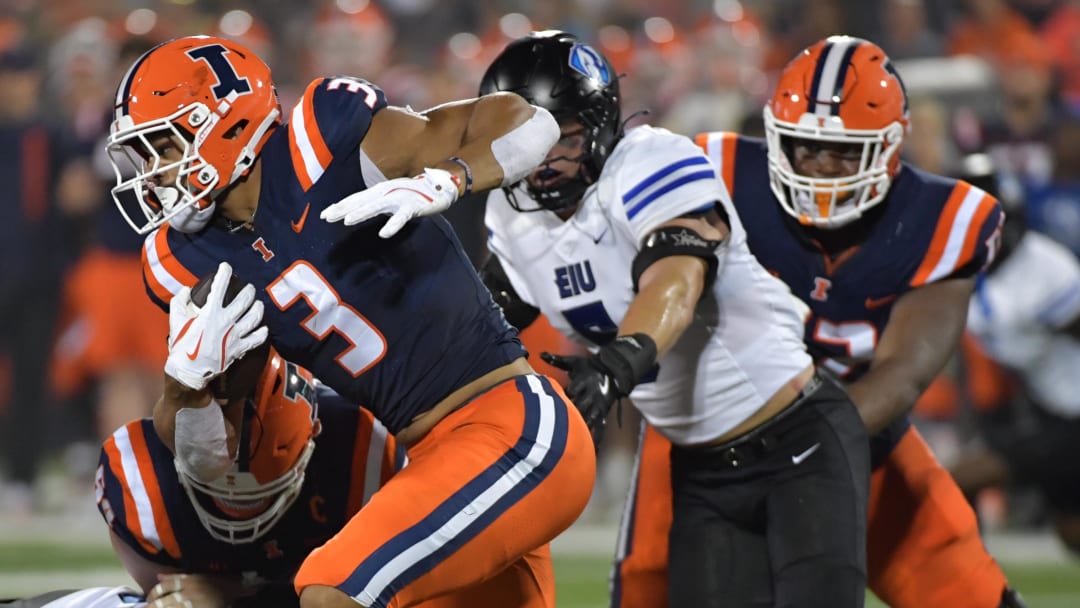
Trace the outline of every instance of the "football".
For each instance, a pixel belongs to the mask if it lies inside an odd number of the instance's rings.
[[[244,398],[253,391],[269,356],[270,345],[268,340],[235,362],[221,375],[211,380],[210,387],[215,397],[220,400],[227,400]],[[191,300],[193,305],[201,308],[207,301],[215,273],[210,273],[202,278],[191,290]],[[234,273],[230,278],[226,291],[224,301],[227,306],[247,284]]]

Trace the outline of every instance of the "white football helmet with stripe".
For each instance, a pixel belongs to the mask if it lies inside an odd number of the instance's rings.
[[[249,171],[273,126],[280,123],[280,106],[268,66],[253,53],[235,42],[221,38],[194,36],[171,40],[152,49],[135,61],[119,84],[115,101],[115,111],[107,146],[117,180],[111,194],[124,217],[136,232],[145,234],[167,222],[184,232],[194,232],[206,225],[212,213],[213,197]],[[163,147],[171,142],[172,151]]]

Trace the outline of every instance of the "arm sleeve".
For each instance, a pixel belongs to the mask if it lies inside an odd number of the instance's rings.
[[[532,324],[540,314],[540,309],[527,303],[516,292],[497,255],[490,255],[481,270],[480,275],[484,283],[490,291],[495,302],[501,309],[508,322],[520,331]]]

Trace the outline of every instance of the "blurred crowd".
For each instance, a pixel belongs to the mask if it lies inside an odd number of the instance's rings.
[[[108,191],[114,179],[103,148],[117,83],[129,65],[154,44],[176,36],[205,33],[237,39],[269,61],[287,109],[314,76],[339,73],[360,76],[382,86],[392,104],[420,109],[474,94],[485,67],[508,41],[534,29],[564,28],[599,46],[623,76],[624,114],[686,134],[724,129],[760,134],[762,106],[778,70],[797,50],[831,34],[844,33],[875,40],[892,56],[909,89],[913,129],[903,152],[909,161],[930,171],[954,175],[964,154],[983,151],[994,159],[1024,205],[1029,224],[1080,253],[1080,155],[1070,151],[1080,148],[1080,2],[1068,0],[671,0],[661,3],[643,0],[491,0],[320,0],[296,4],[271,0],[1,0],[0,9],[0,265],[0,516],[63,507],[68,495],[42,491],[43,472],[57,471],[75,487],[89,489],[99,441],[129,419],[149,413],[160,391],[168,319],[144,296],[140,265],[141,239],[120,219]],[[971,435],[971,391],[956,383],[920,409],[946,462],[949,450],[960,451]],[[636,423],[624,419],[622,438],[606,443],[596,517],[610,518],[626,482]],[[457,205],[451,217],[476,262],[485,254],[481,204]],[[998,490],[982,500],[984,517],[1003,521],[999,505],[1013,493]],[[1037,504],[1022,523],[1038,523]]]

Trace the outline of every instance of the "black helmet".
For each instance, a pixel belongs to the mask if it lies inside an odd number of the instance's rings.
[[[555,30],[531,33],[510,43],[490,65],[482,79],[479,91],[481,95],[502,91],[517,93],[534,105],[546,108],[560,123],[575,119],[585,127],[585,151],[581,160],[583,169],[575,179],[552,188],[539,189],[529,186],[529,191],[542,207],[551,210],[562,210],[576,204],[588,186],[598,178],[603,166],[623,132],[622,127],[618,78],[610,62],[600,53],[571,34]]]

